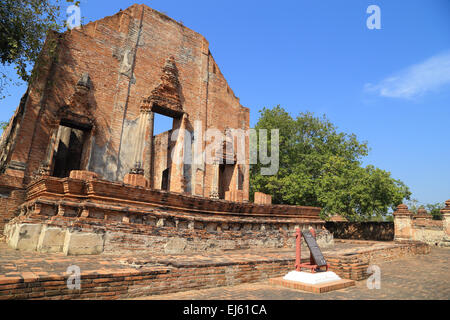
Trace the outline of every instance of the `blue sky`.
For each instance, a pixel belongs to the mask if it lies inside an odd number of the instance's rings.
[[[165,13],[206,37],[210,43],[211,52],[241,103],[251,109],[251,126],[256,123],[261,108],[280,104],[294,116],[303,111],[310,111],[319,115],[324,114],[342,131],[357,134],[360,140],[368,140],[371,151],[364,164],[371,164],[391,172],[393,177],[404,181],[411,189],[414,198],[423,203],[442,202],[450,197],[450,0],[393,0],[299,1],[246,1],[176,0],[144,1],[139,2]],[[126,8],[136,1],[119,1],[81,0],[81,12],[86,22],[93,21]],[[9,97],[0,101],[0,120],[9,120],[26,86],[8,88]],[[369,30],[366,25],[368,5],[379,5],[381,12],[381,30]]]

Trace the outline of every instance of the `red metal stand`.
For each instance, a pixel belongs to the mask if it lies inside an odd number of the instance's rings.
[[[295,264],[296,271],[301,271],[301,268],[305,268],[310,269],[311,273],[314,273],[321,268],[315,264],[314,259],[312,255],[312,253],[310,253],[310,259],[309,263],[301,263],[301,242],[302,234],[300,228],[297,228],[296,231],[296,266]],[[316,234],[314,229],[310,227],[310,231],[314,238],[316,238]],[[327,265],[321,267],[326,267],[326,271],[328,271],[329,267],[329,266],[328,262]]]

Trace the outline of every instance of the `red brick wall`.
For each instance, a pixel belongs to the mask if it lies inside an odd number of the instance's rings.
[[[17,208],[24,200],[25,192],[21,190],[12,191],[9,197],[0,197],[0,237],[3,233],[5,224],[9,222],[15,215]]]
[[[371,240],[376,241],[394,241],[394,222],[333,222],[329,221],[325,223],[325,228],[333,234],[334,238],[339,239]]]
[[[116,14],[67,32],[60,36],[56,63],[46,63],[37,80],[32,85],[23,120],[28,125],[20,127],[19,138],[10,159],[27,164],[24,184],[28,183],[45,158],[51,135],[59,120],[58,109],[69,104],[77,82],[84,73],[89,73],[92,84],[84,110],[74,108],[73,112],[81,112],[95,121],[88,169],[100,174],[103,178],[119,182],[134,164],[134,154],[132,150],[136,140],[133,134],[137,126],[142,97],[147,96],[159,84],[163,67],[167,58],[173,55],[178,71],[182,94],[183,109],[188,115],[188,127],[192,127],[195,120],[203,121],[203,130],[213,127],[223,131],[226,127],[247,129],[249,125],[249,110],[241,106],[213,59],[206,39],[201,35],[187,28],[170,18],[144,5],[135,5]],[[212,177],[212,167],[206,166],[203,179],[204,186],[202,195],[209,196]],[[249,170],[245,170],[244,193],[248,196],[248,178]]]

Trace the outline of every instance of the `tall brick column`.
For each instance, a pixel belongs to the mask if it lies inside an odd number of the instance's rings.
[[[148,145],[146,151],[146,162],[144,165],[144,175],[147,180],[148,180],[149,186],[151,189],[153,186],[152,180],[153,170],[153,146],[154,124],[154,112],[150,111],[149,110],[148,121]]]
[[[25,190],[12,190],[10,197],[0,197],[0,239],[3,234],[4,230],[4,226],[14,217],[18,206],[22,204],[25,200],[26,192]]]
[[[412,223],[412,213],[408,209],[408,207],[404,204],[400,204],[397,209],[394,213],[394,240],[413,240]]]
[[[143,165],[141,167],[144,171],[144,175],[148,183],[149,188],[153,188],[153,183],[152,179],[153,173],[153,146],[154,124],[154,113],[152,110],[153,105],[151,101],[147,98],[143,97],[141,104],[140,111],[140,119],[139,130],[142,130],[139,134],[142,139],[141,144],[141,159]],[[147,144],[145,144],[145,139],[147,139]]]
[[[135,167],[139,168],[143,168],[143,155],[145,139],[145,135],[151,111],[150,110],[145,108],[141,108],[141,110],[139,120],[139,124],[138,129],[136,135],[136,143],[134,149],[134,163]]]

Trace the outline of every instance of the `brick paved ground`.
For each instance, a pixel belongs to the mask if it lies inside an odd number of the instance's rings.
[[[291,249],[267,249],[258,251],[254,250],[238,250],[222,253],[194,254],[159,255],[155,254],[151,255],[120,255],[110,254],[94,255],[66,256],[61,253],[44,254],[33,251],[20,251],[9,248],[5,242],[0,242],[0,279],[5,276],[12,277],[33,273],[42,276],[57,274],[65,274],[68,267],[72,265],[78,265],[83,272],[102,273],[112,272],[119,270],[130,269],[131,264],[145,265],[146,267],[159,266],[163,265],[176,267],[180,265],[187,266],[194,265],[225,264],[234,263],[237,261],[261,261],[278,259],[281,260],[291,260],[295,258],[295,252]],[[336,242],[334,247],[323,250],[324,254],[330,251],[344,251],[376,244],[376,242],[349,242]],[[310,255],[305,249],[302,253],[302,257],[306,258]]]
[[[380,263],[381,273],[381,289],[368,290],[366,280],[357,282],[356,286],[338,291],[320,294],[315,294],[293,290],[269,284],[268,281],[256,283],[210,289],[196,290],[165,295],[153,296],[139,299],[195,300],[251,300],[255,299],[272,300],[328,299],[335,300],[358,299],[442,299],[450,299],[450,276],[448,272],[448,264],[450,260],[450,249],[432,248],[430,255],[420,255],[404,259]]]
[[[428,255],[420,255],[400,260],[380,263],[382,274],[382,290],[367,290],[366,281],[359,282],[355,287],[336,292],[319,295],[300,292],[271,285],[266,281],[257,283],[184,292],[173,294],[148,297],[151,299],[303,299],[450,299],[449,277],[447,273],[447,266],[450,256],[450,250],[433,248],[432,253]],[[176,267],[180,264],[185,267],[214,264],[225,265],[232,263],[245,263],[256,260],[261,261],[274,259],[283,260],[291,260],[295,257],[291,249],[267,250],[263,252],[251,250],[228,252],[222,254],[194,255],[164,255],[134,256],[103,255],[95,256],[65,256],[61,254],[46,254],[13,250],[7,247],[5,243],[0,243],[0,282],[16,279],[29,281],[33,279],[46,279],[55,276],[67,275],[67,267],[74,265],[79,266],[83,275],[114,274],[130,272],[146,269],[156,270]],[[335,247],[323,251],[344,252],[351,251],[367,246],[371,247],[384,246],[382,243],[350,241],[337,242]],[[134,267],[128,262],[135,262],[138,266]]]
[[[61,253],[44,254],[33,251],[20,251],[9,248],[5,242],[0,242],[0,282],[3,280],[39,278],[44,278],[57,275],[67,275],[67,267],[74,265],[79,266],[82,274],[104,274],[137,270],[132,264],[158,269],[163,266],[170,267],[185,266],[183,267],[220,264],[225,265],[240,262],[274,260],[291,260],[295,258],[295,252],[291,249],[268,249],[260,251],[248,250],[231,251],[223,253],[219,253],[176,255],[118,255],[110,254],[94,255],[66,256]],[[374,244],[376,242],[337,242],[333,248],[324,249],[324,253],[331,251],[342,251],[355,249]],[[305,249],[301,257],[307,258],[309,253]]]

